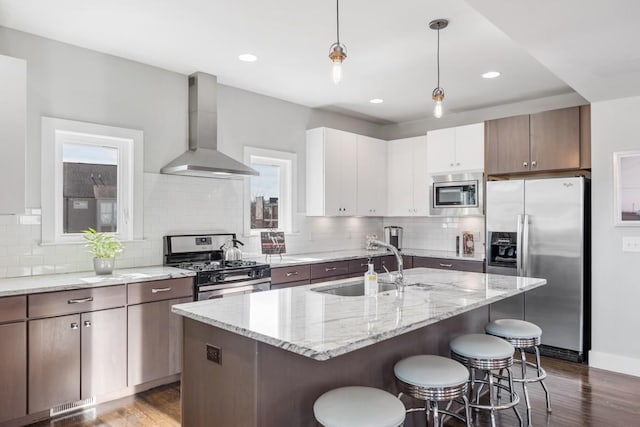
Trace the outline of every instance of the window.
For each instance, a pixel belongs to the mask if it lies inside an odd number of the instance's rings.
[[[292,153],[261,149],[249,147],[245,147],[245,162],[261,174],[248,178],[245,188],[245,194],[248,201],[248,209],[245,209],[245,234],[250,235],[268,229],[274,229],[290,233],[293,229],[293,199],[295,192],[295,183],[293,178],[296,172],[296,155]]]
[[[42,242],[67,242],[82,241],[81,232],[92,227],[98,231],[113,233],[124,241],[142,237],[142,131],[43,117],[42,126]]]

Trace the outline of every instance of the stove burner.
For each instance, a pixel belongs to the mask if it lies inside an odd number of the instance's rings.
[[[190,270],[198,272],[203,271],[211,271],[222,270],[231,268],[235,268],[248,267],[257,265],[257,261],[237,260],[230,260],[228,261],[215,261],[193,262],[184,262],[176,265],[176,267]]]

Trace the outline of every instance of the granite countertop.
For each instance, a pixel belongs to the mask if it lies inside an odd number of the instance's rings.
[[[63,274],[29,276],[0,279],[0,297],[66,290],[117,285],[130,283],[195,276],[195,272],[166,266],[151,266],[126,269],[117,269],[110,275],[97,275],[92,271]]]
[[[543,279],[421,268],[405,270],[405,280],[409,284],[402,295],[395,290],[379,293],[375,296],[353,296],[347,297],[315,292],[310,289],[361,282],[362,278],[357,278],[228,297],[220,299],[175,305],[172,310],[177,314],[317,360],[327,360],[376,343],[420,328],[511,296],[547,284]],[[410,285],[420,283],[428,286]],[[383,279],[388,275],[379,275]]]
[[[326,252],[314,252],[298,254],[286,254],[281,257],[277,255],[273,255],[266,260],[273,268],[302,264],[310,264],[341,260],[392,255],[391,251],[383,250],[376,250],[355,249],[351,250],[341,250]],[[459,255],[454,251],[450,251],[419,249],[401,249],[401,255],[453,259],[484,262],[484,253],[476,253],[473,255]],[[260,256],[251,256],[244,259],[265,262],[265,255]]]

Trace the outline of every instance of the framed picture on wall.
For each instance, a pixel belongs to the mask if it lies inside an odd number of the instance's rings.
[[[627,151],[623,152],[615,152],[613,156],[614,186],[614,222],[616,226],[640,226],[640,151]]]

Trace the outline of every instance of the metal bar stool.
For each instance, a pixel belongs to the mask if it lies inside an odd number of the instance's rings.
[[[470,420],[471,416],[468,399],[466,395],[469,378],[469,372],[463,365],[453,360],[444,357],[432,355],[418,355],[403,359],[394,365],[394,372],[401,391],[398,398],[405,394],[414,398],[425,401],[425,408],[410,408],[406,412],[420,411],[424,410],[427,418],[427,426],[429,419],[429,414],[432,413],[434,427],[440,427],[440,414],[454,417],[466,423],[467,427],[471,426]],[[451,403],[461,397],[465,411],[465,416],[450,411]],[[450,402],[446,409],[439,409],[438,404],[441,400]]]
[[[539,347],[541,339],[542,331],[538,326],[530,322],[514,319],[501,319],[488,323],[485,327],[485,333],[499,337],[511,343],[520,352],[520,360],[516,359],[513,363],[519,363],[521,367],[521,378],[514,377],[512,381],[522,383],[526,405],[528,426],[532,426],[532,414],[530,401],[527,386],[528,383],[536,382],[540,383],[545,393],[547,407],[547,411],[551,412],[549,391],[543,381],[547,375],[545,370],[541,367]],[[535,363],[526,360],[525,349],[528,348],[533,348],[535,352]],[[537,376],[533,377],[527,377],[527,367],[535,368]]]
[[[313,408],[315,418],[323,427],[398,427],[403,424],[406,416],[404,406],[398,398],[388,392],[370,387],[352,386],[333,389],[323,394],[315,402]]]
[[[495,414],[497,410],[513,409],[519,421],[519,425],[522,427],[523,421],[516,407],[520,399],[514,389],[512,376],[510,368],[513,364],[514,347],[508,342],[495,336],[480,334],[461,335],[450,342],[450,347],[453,359],[460,362],[468,368],[471,374],[469,392],[473,396],[474,387],[478,386],[476,390],[476,397],[468,406],[478,409],[490,411],[491,425],[496,426]],[[483,385],[488,385],[489,391],[489,404],[480,404],[480,392]],[[507,385],[495,381],[498,377],[492,370],[507,371]],[[496,397],[502,389],[508,393],[508,401],[504,403]],[[481,370],[485,375],[481,378],[476,378],[476,370]]]

